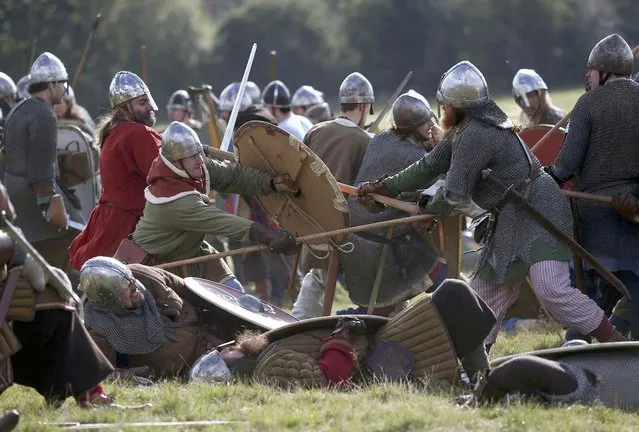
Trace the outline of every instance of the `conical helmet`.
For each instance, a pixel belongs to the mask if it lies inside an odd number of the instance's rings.
[[[393,105],[392,113],[395,126],[399,129],[414,129],[419,127],[434,117],[433,113],[428,102],[424,96],[411,89],[406,93],[399,96]]]
[[[66,81],[69,79],[68,74],[64,65],[58,57],[48,52],[44,52],[33,62],[30,72],[30,84],[43,83],[61,81]]]
[[[0,99],[5,99],[3,98],[11,97],[12,100],[15,99],[17,91],[17,87],[15,83],[11,77],[4,73],[0,71]]]
[[[485,104],[489,101],[489,93],[486,81],[482,73],[470,61],[461,61],[449,69],[441,78],[437,92],[437,99],[442,103],[448,104],[456,108],[472,108],[481,106]]]
[[[247,81],[245,89],[245,91],[249,96],[251,99],[252,105],[258,105],[261,103],[262,93],[259,87],[255,82],[251,81]]]
[[[111,108],[115,108],[133,99],[141,96],[145,96],[148,98],[153,110],[158,111],[158,107],[153,98],[150,91],[144,81],[134,73],[129,71],[118,71],[115,75],[110,84],[109,93]]]
[[[167,128],[162,135],[161,151],[162,155],[170,161],[174,162],[197,154],[203,152],[203,147],[196,132],[189,126],[181,122],[173,121]]]
[[[169,99],[166,107],[168,112],[169,111],[174,108],[181,109],[190,112],[192,111],[192,106],[190,96],[186,90],[181,89],[176,91],[171,95]]]
[[[283,82],[279,80],[275,80],[268,84],[264,89],[262,96],[262,102],[266,105],[270,105],[278,107],[289,107],[291,97],[290,92],[288,88]]]
[[[230,84],[220,93],[219,102],[218,106],[220,111],[232,111],[235,101],[239,92],[240,86],[241,85],[238,81]],[[240,106],[240,111],[244,111],[249,108],[252,104],[251,98],[245,90],[242,98]]]
[[[631,75],[633,70],[634,60],[634,56],[630,47],[626,41],[618,34],[611,34],[603,39],[595,45],[590,54],[588,59],[587,68],[601,71],[618,75]]]
[[[325,102],[323,97],[323,93],[315,89],[311,86],[307,85],[303,85],[294,93],[292,97],[291,102],[292,107],[310,107]]]
[[[524,106],[528,107],[529,103],[526,94],[534,91],[543,90],[547,90],[547,85],[538,73],[531,69],[521,69],[514,75],[512,86],[513,98],[521,100]]]
[[[30,95],[28,91],[28,89],[30,82],[30,75],[28,74],[19,79],[19,80],[16,85],[17,87],[17,93],[19,98],[21,99],[25,99],[30,97]]]
[[[353,72],[345,78],[341,85],[340,84],[338,99],[340,104],[359,103],[374,103],[375,100],[373,88],[369,81],[365,76],[358,72]]]
[[[79,282],[80,280],[80,289],[85,292],[89,299],[99,305],[107,307],[118,305],[121,293],[128,288],[131,283],[135,284],[136,280],[131,271],[125,264],[113,258],[109,257],[100,256],[89,259],[85,262],[80,271]]]

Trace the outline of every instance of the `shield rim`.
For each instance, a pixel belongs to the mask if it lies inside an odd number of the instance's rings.
[[[344,224],[342,228],[346,228],[350,227],[350,213],[348,210],[348,203],[345,197],[339,190],[339,186],[337,181],[322,159],[318,156],[301,140],[275,125],[264,121],[252,120],[242,125],[234,134],[234,153],[239,164],[242,164],[240,147],[244,146],[239,144],[246,135],[253,129],[263,129],[269,133],[271,132],[278,133],[289,141],[292,139],[296,140],[301,149],[316,157],[316,162],[322,163],[324,170],[324,177],[335,193],[333,200],[338,199],[343,199],[343,204],[347,211],[342,213],[344,220]],[[331,237],[334,242],[339,243],[345,242],[348,234],[342,234],[344,235]],[[259,201],[267,214],[272,218],[274,217],[269,210],[263,205],[261,196],[254,197]],[[329,241],[319,241],[316,243],[312,241],[311,245],[319,245],[327,243]],[[278,221],[282,228],[287,229],[288,228]]]
[[[514,354],[493,360],[490,364],[491,368],[498,366],[509,360],[522,355],[531,355],[544,358],[554,359],[594,352],[620,350],[639,350],[639,341],[627,341],[625,342],[613,342],[590,344],[581,346],[567,347],[562,347],[539,350]]]
[[[340,317],[355,317],[365,322],[367,327],[366,332],[369,333],[375,332],[384,325],[390,322],[391,318],[373,315],[333,315],[300,320],[269,331],[265,333],[270,343],[283,339],[290,336],[308,331],[326,329],[333,329]]]
[[[275,310],[294,320],[295,321],[287,322],[247,310],[238,305],[234,308],[225,303],[221,304],[214,298],[202,295],[202,290],[198,281],[203,281],[207,284],[223,286],[225,291],[231,289],[219,283],[200,278],[192,277],[188,277],[184,279],[186,288],[193,294],[206,301],[210,304],[233,316],[241,319],[251,324],[264,330],[269,331],[291,324],[295,324],[299,321],[287,312],[267,302],[261,301],[267,304]],[[242,311],[246,311],[246,315],[237,315],[238,310]],[[269,326],[268,323],[277,324]],[[242,295],[247,293],[238,293]],[[202,289],[206,292],[205,288]]]

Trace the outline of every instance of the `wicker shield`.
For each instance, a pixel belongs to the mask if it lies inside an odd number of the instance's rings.
[[[77,126],[69,125],[60,125],[58,129],[57,142],[58,177],[57,181],[63,187],[72,191],[79,201],[81,206],[81,213],[85,220],[88,220],[91,212],[99,200],[100,188],[99,157],[97,150],[93,148],[86,135]]]
[[[298,321],[297,319],[280,309],[255,297],[238,291],[216,282],[198,278],[187,277],[184,282],[190,293],[187,300],[198,308],[209,310],[220,310],[245,323],[245,327],[269,331]]]
[[[236,156],[239,163],[272,173],[287,174],[293,179],[300,193],[295,196],[289,194],[277,193],[256,197],[269,215],[281,226],[297,237],[350,227],[350,220],[348,206],[343,194],[339,189],[337,182],[326,165],[306,146],[299,140],[285,131],[269,123],[258,121],[252,121],[243,125],[235,134],[234,140]],[[345,240],[346,234],[330,238],[337,245]],[[327,244],[328,240],[320,239],[309,244]]]
[[[560,362],[585,368],[596,374],[599,378],[599,383],[597,391],[597,400],[607,406],[627,410],[635,411],[639,409],[639,356],[639,342],[619,342],[615,343],[604,343],[573,347],[549,349],[530,352],[525,354],[541,357]],[[518,355],[513,355],[494,360],[491,364],[493,368]]]
[[[553,164],[560,150],[564,140],[565,135],[565,131],[562,127],[553,132],[536,156],[543,166],[549,166]],[[523,130],[518,134],[524,142],[531,148],[548,132],[554,127],[550,125],[538,125]]]

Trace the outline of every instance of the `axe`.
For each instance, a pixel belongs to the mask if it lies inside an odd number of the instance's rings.
[[[203,117],[201,107],[199,104],[199,100],[203,98],[207,105],[209,113],[209,118],[207,122],[207,125],[212,147],[219,149],[221,144],[221,140],[217,120],[217,108],[212,97],[212,87],[209,85],[203,85],[200,87],[189,86],[188,91],[195,109],[199,115],[199,119],[203,121]]]
[[[600,263],[596,259],[596,258],[569,236],[562,231],[536,209],[530,205],[524,197],[512,188],[504,184],[492,175],[492,170],[488,169],[482,171],[482,179],[488,183],[497,193],[501,194],[515,205],[525,211],[529,217],[540,225],[562,243],[571,249],[573,253],[589,263],[612,285],[621,293],[625,296],[630,299],[631,297],[627,289],[620,280]]]

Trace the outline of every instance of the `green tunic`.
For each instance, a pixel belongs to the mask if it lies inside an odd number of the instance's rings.
[[[147,199],[143,216],[138,223],[133,234],[133,241],[151,255],[156,263],[181,260],[216,253],[215,249],[204,241],[206,234],[214,234],[240,241],[249,240],[249,232],[253,221],[227,213],[211,205],[208,196],[198,193],[192,193],[173,199],[158,199],[152,196],[147,188],[145,195]],[[211,188],[223,193],[235,193],[247,195],[265,195],[271,192],[266,173],[249,167],[229,164],[208,158],[206,165],[210,180]],[[191,276],[203,275],[200,266],[190,266]]]

